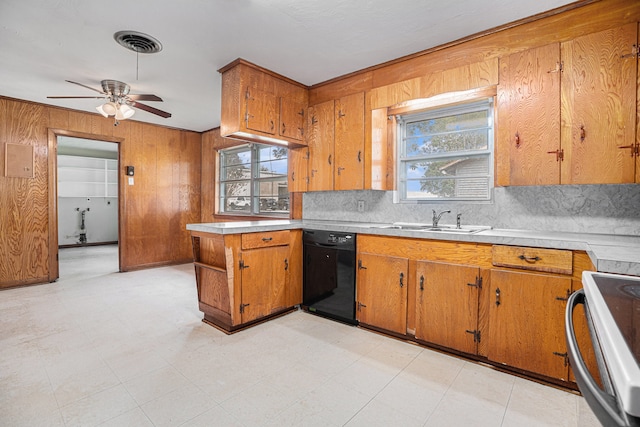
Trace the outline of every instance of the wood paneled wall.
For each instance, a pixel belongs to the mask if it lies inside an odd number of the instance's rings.
[[[120,165],[119,180],[126,180],[123,167],[130,165],[135,167],[134,185],[121,184],[120,202],[120,269],[124,271],[161,265],[192,261],[192,253],[186,223],[200,222],[201,179],[200,174],[201,134],[131,121],[122,121],[118,127],[113,127],[113,120],[94,114],[47,106],[35,103],[0,97],[0,165],[4,169],[5,143],[26,144],[34,146],[34,179],[4,177],[4,170],[0,175],[0,288],[28,284],[48,282],[56,276],[50,277],[55,268],[50,260],[50,231],[55,225],[49,223],[49,191],[54,182],[49,182],[49,156],[56,155],[48,149],[49,128],[99,138],[120,140]]]

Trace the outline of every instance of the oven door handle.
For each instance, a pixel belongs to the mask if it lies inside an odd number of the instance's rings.
[[[619,408],[616,397],[603,391],[598,385],[593,378],[584,362],[583,357],[579,349],[576,337],[573,319],[573,315],[575,307],[580,304],[585,304],[585,297],[584,290],[582,289],[573,293],[568,300],[565,316],[565,328],[567,343],[568,353],[573,371],[580,390],[594,412],[594,413],[603,424],[609,426],[626,426],[630,425],[624,419],[623,411]]]

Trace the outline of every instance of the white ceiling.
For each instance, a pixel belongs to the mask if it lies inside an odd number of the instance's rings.
[[[163,98],[164,102],[145,102],[152,106],[172,113],[172,118],[164,119],[137,109],[134,120],[198,131],[208,130],[219,125],[221,79],[217,70],[239,57],[305,84],[310,85],[432,47],[570,3],[565,0],[198,0],[112,0],[108,1],[66,0],[0,0],[0,95],[91,112],[101,103],[99,99],[53,100],[45,98],[50,95],[93,96],[95,92],[64,81],[71,80],[99,89],[101,79],[116,79],[130,84],[132,93],[151,93]],[[122,30],[134,30],[155,37],[164,45],[160,53],[139,56],[139,77],[136,81],[136,54],[114,42],[113,34]]]

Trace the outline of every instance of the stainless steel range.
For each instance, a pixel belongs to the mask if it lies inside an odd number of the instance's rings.
[[[584,272],[582,279],[584,288],[572,295],[567,306],[566,321],[566,330],[569,355],[579,389],[602,424],[606,426],[640,426],[640,278],[628,276],[590,272]],[[602,388],[598,386],[586,367],[576,341],[573,324],[573,311],[578,304],[584,304],[593,347],[598,365]]]

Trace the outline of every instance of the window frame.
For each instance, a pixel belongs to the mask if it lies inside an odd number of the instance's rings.
[[[215,192],[217,192],[217,211],[216,215],[229,216],[256,217],[281,218],[290,218],[290,193],[288,190],[288,175],[289,163],[288,159],[289,153],[287,147],[255,143],[248,143],[219,150],[217,158],[217,167]],[[276,182],[283,181],[287,183],[287,195],[285,199],[286,209],[276,210],[272,212],[266,211],[261,211],[260,202],[261,197],[260,190],[261,183]],[[274,149],[287,149],[286,157],[276,160],[283,160],[287,166],[286,170],[281,176],[264,178],[259,177],[260,171],[259,166],[261,162],[259,156],[260,150],[265,148]],[[225,156],[237,153],[248,152],[250,152],[250,169],[248,178],[230,179],[224,179],[223,174],[225,171]],[[247,183],[249,190],[249,195],[231,197],[243,197],[250,199],[250,208],[247,210],[230,210],[225,209],[226,195],[226,185],[235,183]]]
[[[486,96],[481,98],[468,99],[463,102],[457,102],[453,104],[443,104],[430,106],[419,110],[403,108],[395,114],[396,126],[396,139],[395,143],[396,153],[396,189],[394,193],[394,203],[418,204],[425,203],[459,202],[470,203],[492,203],[494,186],[495,138],[495,107],[496,103],[495,96]],[[481,198],[459,197],[439,197],[411,198],[407,197],[407,189],[406,164],[418,160],[432,160],[455,159],[461,157],[474,157],[479,158],[488,157],[487,175],[451,177],[451,179],[487,178],[487,196]],[[488,111],[488,123],[487,148],[482,150],[454,151],[421,156],[407,156],[405,138],[407,124],[415,122],[453,115],[460,115],[484,110]]]

